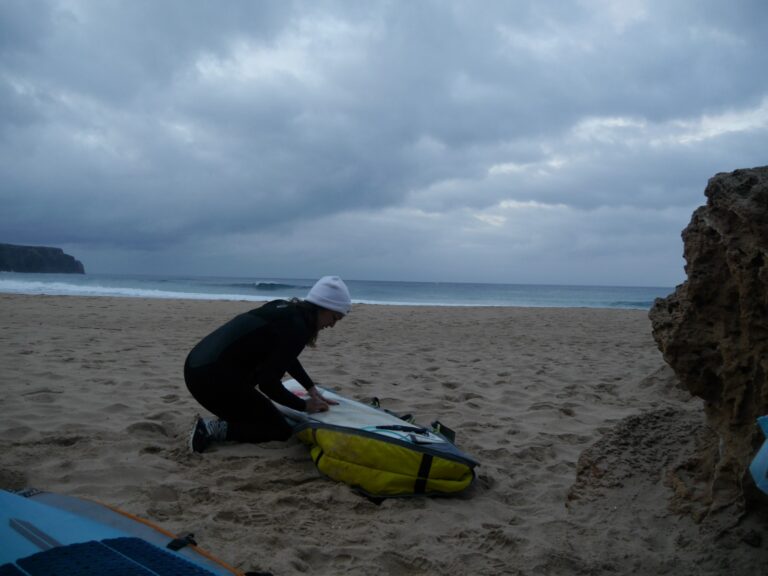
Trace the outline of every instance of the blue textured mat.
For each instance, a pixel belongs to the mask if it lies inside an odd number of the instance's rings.
[[[0,576],[27,576],[23,572],[14,565],[10,564],[5,564],[0,567]]]
[[[135,537],[118,538],[87,542],[58,547],[31,555],[16,562],[20,569],[10,564],[0,565],[0,576],[195,576],[212,576],[212,572],[194,564],[179,556]]]

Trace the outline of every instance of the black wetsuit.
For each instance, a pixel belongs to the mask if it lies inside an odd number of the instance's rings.
[[[311,306],[276,300],[234,318],[201,340],[190,352],[185,363],[184,374],[187,387],[198,402],[211,412],[228,423],[227,439],[245,442],[258,442],[287,439],[291,434],[290,426],[268,398],[256,390],[256,386],[270,398],[279,403],[301,411],[306,410],[306,402],[285,389],[280,380],[286,372],[309,390],[314,384],[298,360],[298,356],[316,332],[316,314]]]

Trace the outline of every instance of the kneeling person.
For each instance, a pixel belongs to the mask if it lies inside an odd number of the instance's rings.
[[[225,440],[256,443],[274,440],[287,440],[292,434],[291,427],[271,400],[300,411],[313,412],[326,411],[334,402],[323,397],[300,363],[298,357],[306,345],[314,345],[319,331],[333,326],[351,310],[350,294],[344,282],[337,276],[325,276],[313,286],[304,300],[276,300],[237,316],[201,340],[188,354],[184,368],[185,381],[190,392],[201,405],[217,416],[217,421],[198,417],[190,437],[190,449],[201,453],[212,441]],[[286,372],[308,391],[309,399],[305,401],[288,391],[280,382]]]

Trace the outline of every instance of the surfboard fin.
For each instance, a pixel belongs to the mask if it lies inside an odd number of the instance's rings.
[[[450,442],[455,443],[456,434],[454,430],[451,429],[443,424],[438,420],[431,423],[433,431],[447,438]]]
[[[177,551],[183,548],[188,545],[196,546],[197,544],[192,533],[188,533],[178,537],[169,542],[166,547],[171,550]]]

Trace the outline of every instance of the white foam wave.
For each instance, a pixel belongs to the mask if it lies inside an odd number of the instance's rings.
[[[252,295],[203,293],[143,288],[136,288],[121,286],[88,285],[72,284],[64,282],[46,282],[2,279],[0,283],[0,293],[40,295],[89,296],[100,296],[167,299],[189,299],[204,300],[265,301],[265,297]]]

